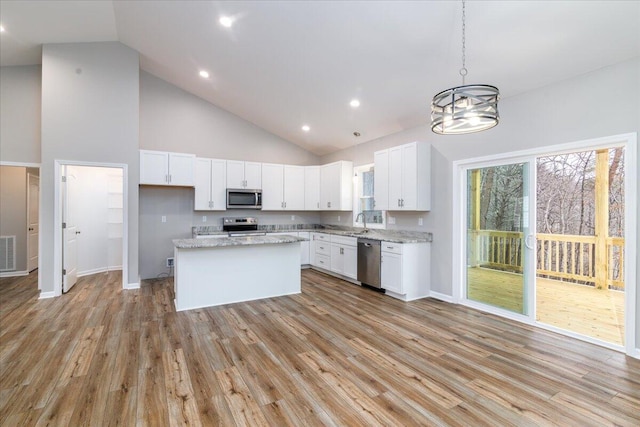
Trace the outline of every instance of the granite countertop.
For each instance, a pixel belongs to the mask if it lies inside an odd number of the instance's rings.
[[[305,241],[309,240],[295,236],[283,235],[265,235],[263,236],[252,236],[230,237],[203,238],[193,239],[174,239],[173,243],[176,248],[181,249],[210,248],[218,247],[239,246],[273,244],[281,244]]]
[[[370,229],[367,233],[363,233],[362,229],[358,229],[349,227],[331,226],[323,226],[312,224],[300,224],[293,225],[288,229],[277,226],[260,226],[259,230],[268,233],[283,233],[312,232],[344,236],[353,237],[359,237],[395,243],[417,243],[432,242],[434,236],[429,232],[425,232],[398,230],[388,230]],[[228,233],[220,231],[220,227],[214,226],[201,226],[194,227],[199,235],[207,235],[216,236],[225,235]]]
[[[432,242],[432,233],[426,232],[405,231],[397,230],[376,230],[370,229],[368,232],[364,233],[360,230],[323,229],[324,230],[314,230],[312,232],[360,238],[365,238],[375,240],[386,241],[394,243],[417,243]]]

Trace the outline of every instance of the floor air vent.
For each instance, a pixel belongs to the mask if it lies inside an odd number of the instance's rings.
[[[15,271],[15,236],[0,236],[0,272],[9,271]]]

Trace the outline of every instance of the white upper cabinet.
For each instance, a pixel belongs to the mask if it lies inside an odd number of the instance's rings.
[[[304,197],[305,202],[304,210],[320,210],[320,166],[307,166],[304,168],[305,172],[304,183],[305,187],[304,192]]]
[[[262,163],[262,210],[284,210],[284,166],[280,164],[274,164]]]
[[[286,210],[298,210],[296,211],[304,210],[305,206],[305,168],[301,166],[284,165],[284,206]]]
[[[344,211],[352,209],[353,201],[352,202],[353,184],[353,166],[352,162],[346,161],[338,161],[320,167],[320,202],[321,210],[340,210]]]
[[[255,162],[245,162],[245,178],[246,188],[253,189],[262,189],[262,164]]]
[[[304,167],[287,165],[269,164],[262,164],[262,210],[304,210],[304,184],[305,172]]]
[[[382,210],[392,210],[427,211],[431,209],[430,152],[430,145],[422,142],[413,142],[400,146],[394,147],[374,153],[375,169],[375,192],[376,208]],[[389,193],[385,203],[385,192]]]
[[[207,210],[209,211],[226,209],[226,160],[214,159],[196,158],[195,163],[195,187],[194,210]]]
[[[194,169],[195,155],[191,154],[162,152],[146,150],[140,150],[140,184],[172,186],[194,186]]]
[[[251,189],[262,189],[262,163],[227,160],[227,187],[238,189],[244,188]]]
[[[389,150],[383,150],[374,153],[374,200],[375,204],[374,206],[376,210],[389,210]]]

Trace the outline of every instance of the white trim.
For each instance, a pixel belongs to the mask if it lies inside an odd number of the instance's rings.
[[[453,297],[448,295],[433,291],[430,291],[429,296],[429,298],[433,298],[442,301],[449,303],[453,303]]]
[[[98,268],[97,268],[80,272],[77,273],[77,277],[81,277],[102,273],[107,273],[111,271],[115,271],[122,270],[122,268],[120,267],[100,267]]]
[[[364,171],[368,171],[372,168],[374,168],[374,163],[364,164],[365,165],[354,166],[353,171],[353,189],[352,193],[353,195],[352,223],[352,227],[363,229],[365,224],[356,222],[356,218],[359,213],[359,187],[360,179],[357,174]],[[382,223],[367,224],[367,229],[387,229],[387,211],[381,210],[382,216]]]
[[[637,238],[638,228],[638,204],[639,178],[637,170],[637,134],[630,134],[625,147],[625,217],[624,231],[625,235],[624,259],[625,275],[625,314],[624,318],[625,326],[625,353],[632,356],[640,343],[636,342],[638,318],[636,308],[638,293],[638,272],[636,262],[638,243]]]
[[[452,266],[453,302],[458,303],[501,316],[518,320],[521,315],[513,314],[481,304],[475,304],[466,299],[466,290],[463,282],[466,251],[464,247],[465,235],[461,229],[466,222],[466,214],[462,203],[467,189],[461,174],[465,169],[528,161],[533,157],[555,154],[562,154],[606,148],[624,147],[625,151],[625,225],[625,348],[559,329],[533,322],[526,316],[530,324],[610,348],[616,349],[634,357],[637,350],[636,335],[637,315],[636,311],[637,287],[637,267],[636,263],[637,233],[638,186],[637,163],[637,133],[627,133],[611,136],[540,147],[519,151],[496,154],[477,158],[459,160],[452,162],[453,184],[453,196],[452,205],[453,223]],[[530,213],[535,211],[535,206],[530,206]]]
[[[26,276],[30,273],[27,271],[8,271],[6,272],[0,272],[0,277],[15,277]]]
[[[123,247],[122,258],[122,289],[135,289],[128,282],[128,219],[129,215],[128,192],[128,165],[123,163],[107,163],[65,160],[55,159],[54,164],[54,250],[53,256],[54,262],[53,274],[54,292],[56,297],[62,295],[62,275],[58,273],[62,272],[62,230],[60,226],[61,222],[62,209],[61,186],[61,174],[62,166],[77,166],[94,167],[117,168],[122,169],[123,179],[123,230],[122,243]],[[40,281],[41,275],[38,276]]]
[[[629,355],[632,357],[637,358],[635,359],[640,359],[640,348],[635,348],[633,352]]]
[[[40,169],[41,165],[40,163],[20,162],[4,161],[0,161],[0,166],[12,166],[21,167],[36,168]]]
[[[547,324],[540,322],[535,322],[534,326],[540,327],[542,329],[577,339],[586,342],[615,350],[624,353],[625,351],[624,346],[615,344],[594,338],[587,335],[580,334],[572,331],[560,328]]]
[[[129,290],[135,289],[139,289],[140,287],[140,282],[136,282],[132,283],[126,283],[128,284],[124,285],[124,289]]]
[[[46,292],[40,292],[40,294],[38,298],[39,300],[42,299],[47,299],[56,297],[55,292],[53,291],[50,291]]]

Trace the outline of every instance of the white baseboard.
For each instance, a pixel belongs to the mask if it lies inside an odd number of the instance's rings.
[[[125,285],[125,289],[129,290],[138,289],[140,288],[140,282],[136,282],[138,283],[127,283],[129,284]]]
[[[114,266],[116,267],[111,266],[113,267],[102,267],[94,269],[82,271],[83,272],[78,272],[78,277],[82,277],[94,274],[102,273],[111,271],[122,270],[122,267]]]
[[[452,296],[433,291],[430,291],[429,297],[453,304],[453,300]]]
[[[6,272],[0,272],[0,277],[13,277],[26,276],[30,273],[27,271],[8,271]]]
[[[55,293],[54,291],[50,291],[48,292],[41,292],[38,299],[46,299],[55,297]]]

